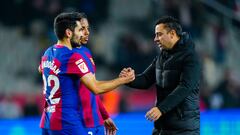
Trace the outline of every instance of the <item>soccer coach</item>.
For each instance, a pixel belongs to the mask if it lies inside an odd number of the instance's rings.
[[[154,121],[154,127],[152,135],[200,135],[200,122],[199,99],[199,87],[201,72],[200,64],[198,56],[195,50],[193,41],[191,39],[189,34],[185,32],[182,32],[182,28],[178,21],[174,18],[169,16],[165,16],[158,20],[155,26],[155,36],[154,40],[160,48],[160,54],[155,58],[150,66],[142,73],[136,76],[135,80],[128,84],[129,87],[140,89],[146,89],[150,87],[155,84],[157,91],[157,101],[156,106],[151,109],[147,112],[146,117],[149,121]],[[127,76],[127,73],[131,72],[134,73],[134,70],[130,68],[126,68],[121,71],[120,76]]]

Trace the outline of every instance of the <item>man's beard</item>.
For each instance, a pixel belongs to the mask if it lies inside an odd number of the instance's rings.
[[[73,37],[70,41],[71,44],[73,48],[80,47],[82,45],[78,43],[73,40]]]

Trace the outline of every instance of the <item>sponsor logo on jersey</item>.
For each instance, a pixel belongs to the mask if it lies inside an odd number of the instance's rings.
[[[78,65],[84,61],[81,59],[79,60],[78,60],[74,63],[77,65]]]
[[[79,60],[75,62],[76,64],[77,66],[78,64],[78,67],[82,73],[85,73],[89,71],[89,70],[85,63],[81,58],[80,60]]]

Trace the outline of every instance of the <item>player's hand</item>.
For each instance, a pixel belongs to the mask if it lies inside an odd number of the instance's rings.
[[[134,74],[134,70],[132,68],[128,67],[129,68],[123,68],[119,75],[119,77],[126,77],[126,76]]]
[[[38,71],[41,75],[42,71],[40,65],[38,68]]]
[[[120,72],[119,77],[122,81],[123,79],[123,84],[128,83],[134,80],[135,78],[135,73],[133,69],[129,68],[125,68]]]
[[[149,111],[147,112],[145,116],[147,120],[152,121],[150,122],[158,120],[162,115],[161,111],[156,107],[154,107]]]
[[[125,69],[123,69],[123,72],[122,70],[119,76],[120,81],[121,79],[122,84],[125,84],[130,82],[134,80],[135,78],[135,74],[133,69],[129,68]]]
[[[104,121],[104,125],[106,130],[106,135],[116,135],[116,133],[118,129],[111,118],[109,118]]]
[[[128,73],[129,69],[130,68],[123,68],[119,75],[119,77],[126,77]]]

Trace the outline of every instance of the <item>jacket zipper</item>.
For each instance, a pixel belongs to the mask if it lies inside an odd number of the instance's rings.
[[[164,62],[162,67],[163,69],[162,76],[163,80],[162,78],[162,85],[164,89],[165,85],[164,87],[165,82],[164,84],[165,81],[164,72],[165,67],[164,69],[165,65],[164,67],[165,63]]]
[[[164,59],[162,54],[160,59],[161,61],[160,60],[161,68],[161,76],[162,80],[161,78],[162,88],[164,88],[164,76],[163,75],[164,71],[164,67],[163,63],[164,65],[163,61]]]

